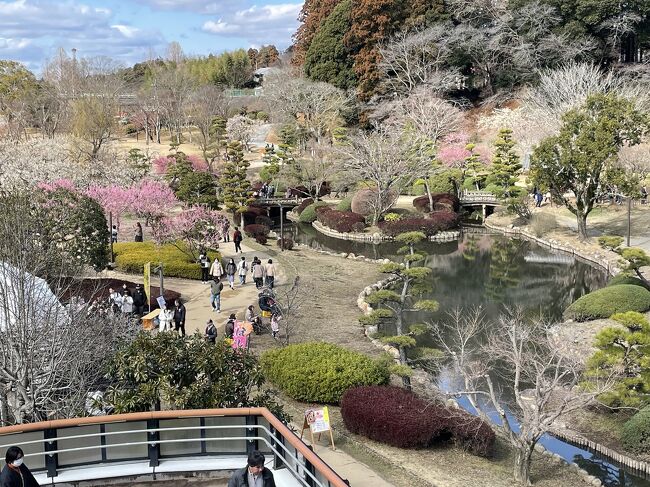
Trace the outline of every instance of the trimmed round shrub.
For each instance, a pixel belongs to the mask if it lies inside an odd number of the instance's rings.
[[[317,220],[326,227],[333,229],[340,233],[361,232],[365,229],[365,218],[361,215],[348,211],[341,211],[328,208],[319,208],[316,210],[317,216]]]
[[[395,221],[387,221],[379,222],[378,226],[385,235],[394,236],[407,232],[414,231],[420,231],[428,236],[432,236],[441,231],[448,230],[459,226],[459,215],[455,213],[442,211],[444,212],[435,212],[430,214],[429,218],[405,218]]]
[[[253,224],[251,225],[247,225],[243,227],[243,231],[248,237],[255,238],[259,236],[267,237],[270,230],[268,226],[259,224]]]
[[[637,277],[622,273],[613,277],[608,281],[607,285],[608,287],[622,284],[626,284],[640,286],[646,289],[650,290],[650,287],[640,279]]]
[[[255,224],[260,225],[264,225],[270,228],[273,226],[273,220],[267,216],[259,216],[255,218]]]
[[[317,208],[327,206],[327,203],[322,201],[316,201],[316,202],[306,207],[300,214],[299,222],[304,223],[312,223],[316,220],[317,216],[316,211]]]
[[[367,386],[350,389],[343,395],[341,402],[341,413],[347,430],[379,442],[402,448],[425,448],[438,444],[452,441],[476,454],[488,456],[492,451],[496,437],[490,426],[478,418],[474,417],[463,411],[450,409],[441,404],[428,401],[402,388],[396,387]]]
[[[324,343],[303,343],[267,351],[261,356],[261,362],[265,375],[268,379],[292,398],[304,402],[338,404],[344,392],[350,388],[365,385],[380,385],[388,383],[389,373],[385,365],[365,355],[336,345]]]
[[[451,194],[439,193],[441,194],[432,194],[432,198],[434,207],[434,211],[438,211],[457,212],[460,207],[460,201],[455,195]],[[429,200],[428,195],[420,196],[414,199],[412,204],[417,210],[423,213],[430,213]]]
[[[299,215],[302,213],[305,208],[314,203],[314,202],[313,198],[306,198],[296,207],[295,207],[293,211]]]
[[[581,297],[568,307],[565,311],[565,316],[579,321],[583,321],[602,318],[608,318],[616,313],[623,313],[629,311],[646,312],[650,307],[650,291],[647,290],[640,286],[628,284],[621,284],[604,288],[593,292]]]
[[[294,242],[292,238],[288,236],[284,236],[286,237],[280,238],[277,240],[277,244],[278,248],[283,248],[286,250],[292,250],[294,246]]]
[[[191,279],[201,279],[201,270],[199,264],[187,254],[172,244],[157,246],[152,242],[120,242],[113,245],[117,270],[128,273],[142,274],[146,262],[163,262],[164,276]],[[211,261],[222,258],[218,251],[209,251],[208,255]],[[184,244],[179,244],[182,248]]]
[[[646,406],[638,412],[629,420],[624,425],[621,434],[621,440],[625,449],[635,453],[645,453],[650,452],[650,406]]]
[[[268,240],[267,236],[265,236],[261,234],[258,234],[254,237],[257,243],[265,246]]]
[[[352,199],[348,197],[343,199],[337,204],[336,209],[340,211],[351,211],[351,209]]]

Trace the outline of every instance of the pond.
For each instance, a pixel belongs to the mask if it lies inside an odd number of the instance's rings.
[[[432,269],[432,292],[426,297],[440,302],[440,310],[432,316],[415,313],[408,317],[409,322],[421,322],[425,317],[430,321],[446,319],[446,313],[458,307],[465,309],[481,306],[488,320],[496,318],[506,306],[519,306],[528,314],[545,317],[551,320],[559,320],[565,308],[581,296],[604,286],[607,280],[606,273],[566,254],[553,251],[522,239],[514,239],[468,227],[458,241],[443,243],[428,242],[419,247],[428,254],[424,264]],[[549,450],[578,465],[600,479],[607,487],[650,487],[650,482],[624,467],[620,467],[602,456],[567,443],[547,434],[540,442]],[[308,225],[299,224],[290,227],[295,241],[319,249],[350,253],[376,259],[383,258],[396,259],[400,245],[392,242],[377,244],[341,240],[323,235]],[[460,378],[442,373],[437,384],[444,390],[453,390]],[[430,338],[423,340],[422,345],[436,346]],[[464,408],[471,409],[465,401],[460,401]]]

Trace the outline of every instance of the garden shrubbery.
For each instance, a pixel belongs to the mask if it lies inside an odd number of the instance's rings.
[[[647,290],[640,286],[629,284],[621,284],[603,288],[581,297],[568,307],[565,311],[565,316],[579,321],[583,321],[602,318],[608,318],[616,313],[623,313],[629,311],[646,312],[650,307],[650,291]]]
[[[353,198],[347,197],[343,199],[337,204],[336,209],[340,211],[351,211],[352,199]]]
[[[646,453],[650,452],[650,406],[647,406],[638,412],[629,420],[624,425],[621,434],[621,440],[626,450],[636,453]]]
[[[642,280],[637,277],[625,274],[624,272],[613,277],[608,281],[607,285],[608,287],[622,284],[626,284],[640,286],[646,289],[650,290],[646,284]]]
[[[292,250],[294,246],[294,242],[292,238],[289,236],[285,236],[281,238],[278,238],[277,243],[278,248],[283,248],[286,250]]]
[[[451,441],[477,455],[488,456],[492,451],[495,440],[495,435],[490,426],[480,419],[472,416],[464,411],[448,408],[440,404],[431,403],[404,389],[392,386],[365,386],[350,389],[344,394],[341,403],[341,412],[346,428],[352,432],[379,442],[402,448],[424,448],[440,443]]]
[[[385,364],[360,353],[351,351],[336,345],[324,343],[303,343],[265,352],[260,358],[266,377],[278,387],[295,400],[307,402],[338,404],[346,389],[363,385],[380,385],[388,383],[389,373]]]
[[[460,200],[453,194],[440,193],[438,194],[432,194],[432,198],[434,207],[434,211],[440,211],[457,212],[460,207]],[[417,210],[423,213],[429,213],[429,199],[427,195],[421,196],[414,199],[412,204]]]
[[[113,245],[117,269],[123,272],[137,274],[142,274],[146,262],[163,262],[164,276],[192,279],[200,279],[201,273],[199,264],[188,255],[173,244],[166,244],[158,247],[152,242],[121,242]],[[215,251],[209,251],[208,254],[212,262],[215,258],[221,259],[220,253]],[[182,249],[184,244],[179,244]]]
[[[314,203],[314,202],[313,198],[306,198],[296,207],[295,207],[293,211],[299,215],[304,211],[304,209]]]
[[[260,224],[253,224],[251,225],[247,225],[243,227],[244,232],[247,236],[255,239],[257,243],[266,244],[268,239],[268,235],[270,230],[268,226]]]
[[[255,219],[255,224],[258,225],[264,225],[268,227],[269,228],[273,227],[273,220],[267,216],[263,215],[264,216],[257,216]]]
[[[432,236],[440,231],[444,231],[458,226],[459,222],[459,216],[455,213],[442,211],[431,213],[429,218],[405,218],[395,221],[384,221],[377,224],[385,235],[394,236],[407,232],[414,231],[420,231],[428,236]]]
[[[361,232],[365,229],[365,218],[361,215],[348,211],[341,211],[326,207],[321,207],[316,210],[317,220],[326,227],[333,229],[340,233]]]
[[[317,208],[327,206],[327,203],[322,201],[316,201],[310,205],[305,208],[300,214],[299,222],[304,223],[313,223],[317,217],[316,212]]]

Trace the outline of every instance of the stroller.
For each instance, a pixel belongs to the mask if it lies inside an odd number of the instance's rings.
[[[272,290],[264,287],[258,295],[258,303],[261,313],[261,325],[265,328],[269,328],[271,317],[275,314],[281,314],[281,310],[275,298],[275,296]]]

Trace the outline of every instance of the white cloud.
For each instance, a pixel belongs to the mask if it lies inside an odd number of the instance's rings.
[[[134,27],[121,24],[114,24],[116,25],[111,25],[111,28],[118,30],[122,35],[128,38],[132,38],[135,37],[139,32],[140,34],[140,29]]]
[[[186,0],[144,0],[145,3],[154,9],[184,11],[190,11],[203,14],[216,14],[225,11],[231,11],[242,5],[242,0]]]
[[[294,4],[286,4],[255,6],[223,16],[217,20],[209,20],[204,23],[202,29],[206,32],[218,35],[245,38],[249,43],[274,44],[284,47],[290,43],[291,36],[298,26],[298,16],[303,3]]]

